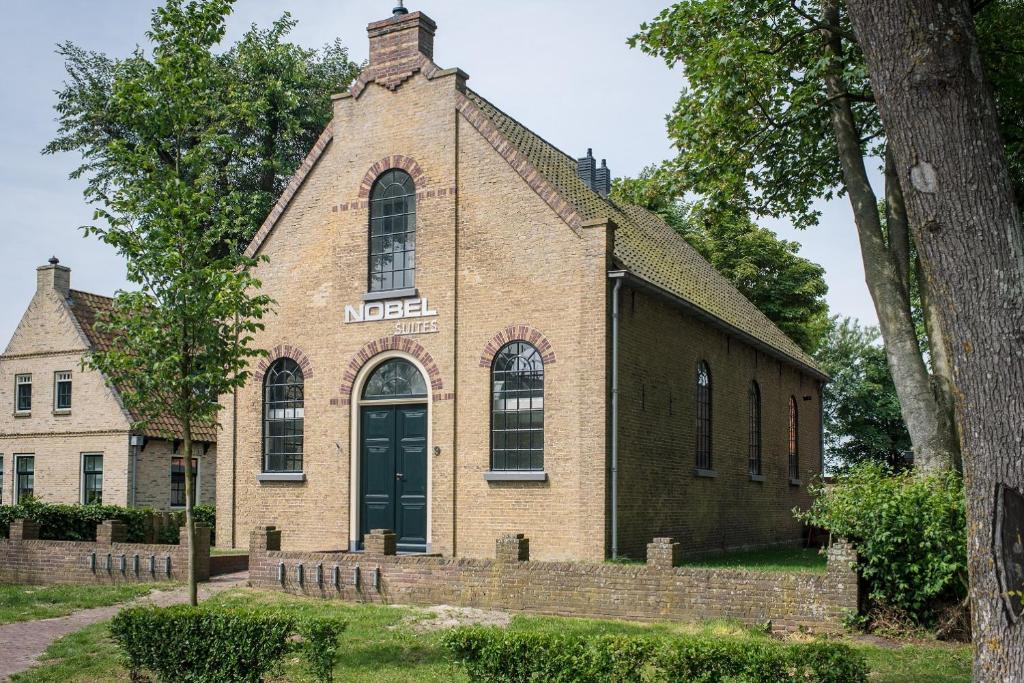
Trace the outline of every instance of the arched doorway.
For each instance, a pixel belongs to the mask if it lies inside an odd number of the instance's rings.
[[[362,540],[372,529],[383,528],[396,531],[398,550],[402,552],[426,552],[428,540],[428,408],[428,388],[422,372],[410,361],[401,357],[390,357],[376,365],[362,383],[357,409],[358,429],[357,499],[358,539],[361,548]]]

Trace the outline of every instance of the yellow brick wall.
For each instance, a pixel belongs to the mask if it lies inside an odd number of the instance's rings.
[[[183,448],[179,445],[178,454],[174,453],[173,443],[162,439],[149,439],[144,448],[137,449],[136,472],[138,484],[136,499],[136,506],[165,510],[170,509],[171,469],[171,458],[181,454]],[[216,446],[211,444],[205,455],[202,444],[194,444],[194,457],[199,461],[198,490],[197,504],[212,505],[216,503]]]

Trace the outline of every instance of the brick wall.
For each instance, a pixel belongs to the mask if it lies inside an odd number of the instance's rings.
[[[648,565],[566,562],[518,561],[519,549],[509,552],[510,536],[499,539],[498,560],[458,559],[429,556],[401,556],[342,553],[280,552],[281,531],[261,527],[252,533],[250,549],[250,584],[255,587],[315,597],[384,604],[447,604],[483,608],[497,608],[577,617],[693,621],[728,617],[750,625],[770,622],[779,630],[831,630],[839,627],[845,614],[858,610],[858,582],[852,567],[857,558],[848,545],[837,542],[830,551],[828,570],[824,573],[774,572],[673,567],[664,565],[665,552],[654,552]],[[658,539],[662,551],[671,539]]]
[[[105,522],[97,527],[97,542],[54,541],[38,539],[38,525],[26,520],[16,520],[11,524],[10,539],[0,539],[0,582],[15,584],[105,584],[132,582],[184,581],[187,577],[188,546],[126,543],[119,541],[125,534],[124,524]],[[197,526],[197,579],[202,581],[210,577],[209,551],[209,529]],[[187,538],[182,528],[181,539]]]

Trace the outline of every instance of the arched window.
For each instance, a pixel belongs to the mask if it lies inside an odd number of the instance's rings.
[[[541,471],[544,467],[544,367],[541,355],[536,348],[526,342],[514,341],[499,350],[492,363],[492,388],[491,469],[498,471]]]
[[[375,369],[367,381],[362,396],[364,400],[379,400],[425,398],[427,394],[426,383],[421,373],[412,363],[400,358],[393,358],[382,363]]]
[[[281,358],[273,363],[265,375],[264,384],[264,472],[301,472],[303,467],[304,412],[304,377],[301,369],[295,361],[289,358]]]
[[[392,169],[381,175],[374,184],[370,198],[369,281],[370,292],[405,289],[415,287],[416,190],[412,178],[402,170]]]
[[[696,468],[703,470],[712,470],[712,387],[710,370],[706,362],[700,361],[697,366],[696,379]]]
[[[749,471],[750,475],[758,476],[762,475],[762,443],[761,420],[761,394],[757,381],[751,381],[749,389]]]
[[[789,477],[791,481],[796,481],[800,479],[799,472],[799,421],[797,401],[793,395],[789,398],[788,415],[788,451]]]

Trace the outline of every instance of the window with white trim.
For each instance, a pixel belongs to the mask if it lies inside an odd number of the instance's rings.
[[[31,374],[17,374],[15,378],[16,389],[15,393],[16,399],[16,412],[23,413],[31,412],[32,396],[32,378]]]
[[[72,384],[72,373],[68,371],[55,372],[54,379],[54,411],[69,411],[71,408]]]

